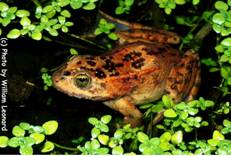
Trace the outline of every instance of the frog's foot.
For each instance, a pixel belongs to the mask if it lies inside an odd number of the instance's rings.
[[[126,123],[130,123],[132,127],[135,127],[141,125],[142,113],[137,109],[135,105],[134,105],[126,99],[122,99],[124,98],[116,100],[108,101],[104,102],[105,105],[117,111],[118,111],[125,116],[124,118],[124,122]]]
[[[171,71],[167,80],[166,86],[166,90],[168,94],[172,97],[175,102],[184,101],[188,101],[194,99],[198,92],[201,80],[200,74],[200,70],[199,55],[192,50],[188,50],[184,55],[181,60]]]

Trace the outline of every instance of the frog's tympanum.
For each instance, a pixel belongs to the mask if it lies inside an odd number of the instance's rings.
[[[174,33],[163,31],[143,29],[135,29],[133,30],[117,32],[120,38],[120,42],[124,45],[119,46],[108,53],[104,55],[98,56],[85,55],[81,56],[75,56],[53,75],[53,84],[58,90],[72,96],[79,98],[102,101],[107,106],[118,111],[124,115],[126,120],[134,126],[140,122],[142,114],[136,107],[135,105],[143,104],[149,102],[159,99],[164,94],[169,94],[175,102],[192,100],[197,93],[200,80],[200,67],[198,54],[190,50],[186,52],[181,56],[178,51],[170,46],[170,44],[179,44],[180,38]]]

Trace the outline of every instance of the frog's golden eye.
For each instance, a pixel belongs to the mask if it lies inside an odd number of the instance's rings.
[[[90,85],[91,81],[91,77],[90,79],[89,75],[82,73],[80,74],[78,74],[75,78],[75,85],[80,88],[84,88]]]

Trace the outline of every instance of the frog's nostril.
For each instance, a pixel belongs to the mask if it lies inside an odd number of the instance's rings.
[[[70,71],[64,71],[63,74],[64,76],[68,76],[72,74],[71,73]]]

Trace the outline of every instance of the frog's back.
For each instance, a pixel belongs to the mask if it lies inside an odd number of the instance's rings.
[[[125,77],[133,75],[139,75],[146,74],[150,72],[163,72],[169,69],[170,70],[172,65],[176,63],[179,59],[180,57],[178,51],[174,49],[167,45],[159,44],[152,44],[140,42],[136,43],[131,43],[120,47],[113,50],[108,54],[107,55],[99,56],[96,58],[98,63],[96,68],[101,69],[102,72],[105,73],[105,78],[110,78],[114,79],[115,77],[119,78],[120,77]]]

